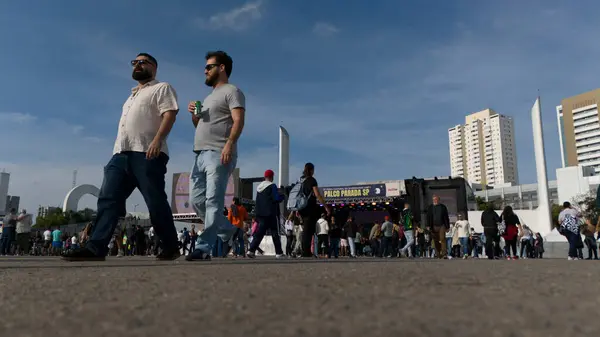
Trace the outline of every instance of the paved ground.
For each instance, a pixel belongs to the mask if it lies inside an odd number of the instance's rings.
[[[486,336],[590,336],[600,334],[600,323],[597,319],[600,301],[598,289],[600,261],[534,260],[508,261],[466,260],[439,261],[425,260],[298,260],[280,261],[265,257],[254,260],[217,260],[207,263],[157,262],[149,258],[110,259],[103,263],[69,263],[50,258],[1,258],[0,263],[0,336],[87,336],[229,336],[378,336]]]

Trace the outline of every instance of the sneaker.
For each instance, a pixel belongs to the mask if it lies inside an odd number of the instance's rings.
[[[277,254],[276,257],[276,259],[285,259],[288,257],[285,255],[281,254]]]
[[[181,254],[178,248],[177,250],[169,252],[170,251],[163,251],[159,253],[156,257],[157,260],[166,261],[170,261],[178,259],[181,255]]]
[[[464,255],[463,258],[463,259],[467,259],[468,257],[468,255]]]
[[[249,258],[254,259],[256,256],[254,252],[248,251],[246,255]]]
[[[575,260],[571,257],[568,257],[568,261],[570,261]]]
[[[119,258],[124,257],[124,252],[123,250],[119,250],[117,256],[115,256]]]
[[[211,256],[198,249],[193,252],[187,255],[185,258],[186,261],[200,261],[204,260],[205,261],[209,261],[211,260]]]
[[[105,256],[99,256],[94,253],[90,250],[86,248],[77,248],[79,249],[68,250],[64,251],[61,255],[62,259],[66,261],[105,261]]]

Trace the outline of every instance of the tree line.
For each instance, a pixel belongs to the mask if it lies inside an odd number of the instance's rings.
[[[35,223],[34,228],[44,228],[61,226],[65,225],[72,224],[87,222],[91,221],[95,217],[96,211],[89,208],[75,212],[73,211],[63,212],[61,208],[53,208],[44,216],[37,216]]]

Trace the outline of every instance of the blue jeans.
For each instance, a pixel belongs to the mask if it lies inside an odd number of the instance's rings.
[[[334,256],[336,259],[339,255],[340,243],[341,239],[339,238],[330,238],[330,248],[329,252],[328,257]]]
[[[14,240],[15,242],[16,232],[16,228],[14,227],[5,227],[3,230],[0,243],[0,255],[7,255],[11,254],[11,245]]]
[[[577,246],[579,233],[576,234],[569,230],[565,230],[565,236],[568,240],[569,246],[568,256],[572,258],[577,258],[578,256]]]
[[[237,159],[234,155],[232,159],[227,165],[221,164],[221,153],[218,151],[206,150],[198,152],[196,155],[190,177],[190,201],[196,213],[204,223],[204,231],[198,235],[195,249],[208,254],[212,251],[212,248],[218,238],[227,243],[238,228],[231,224],[223,214],[225,208],[224,201],[227,185],[231,174],[235,168]]]
[[[216,238],[215,239],[215,243],[212,249],[212,257],[223,257],[223,241],[221,241]]]
[[[446,241],[447,255],[450,256],[452,251],[452,238],[450,237],[446,237]]]
[[[104,256],[108,253],[108,245],[117,226],[119,217],[124,215],[126,201],[135,188],[139,189],[146,203],[155,232],[162,242],[163,250],[169,252],[177,249],[178,242],[171,209],[165,191],[165,176],[167,169],[168,156],[162,152],[156,159],[146,159],[146,153],[140,152],[123,152],[114,155],[105,167],[103,182],[99,193],[97,205],[97,215],[90,240],[86,243],[86,247],[97,255]]]
[[[459,238],[460,244],[463,251],[463,255],[466,256],[468,256],[468,238],[464,237],[460,237],[462,238]]]

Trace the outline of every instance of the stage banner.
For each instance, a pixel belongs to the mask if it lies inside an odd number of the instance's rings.
[[[171,206],[173,214],[178,214],[195,213],[195,212],[189,200],[190,178],[190,172],[183,172],[181,173],[174,173],[173,177]],[[236,168],[230,176],[226,190],[224,204],[225,207],[229,207],[233,202],[233,198],[237,195],[239,176],[239,168]]]
[[[342,186],[334,187],[322,187],[322,194],[325,199],[332,201],[348,199],[370,198],[379,197],[385,197],[387,192],[386,184],[371,184],[367,185]]]

